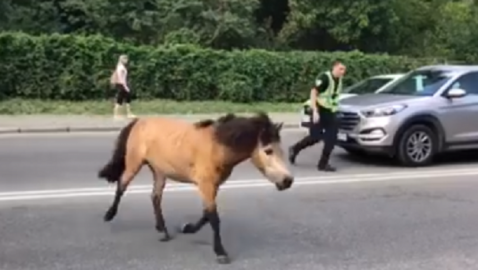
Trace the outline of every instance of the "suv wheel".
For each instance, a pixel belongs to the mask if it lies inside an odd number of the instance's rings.
[[[397,148],[397,155],[396,157],[401,164],[407,166],[425,166],[431,163],[437,150],[438,144],[438,139],[434,132],[428,127],[424,125],[413,125],[404,131],[398,141]]]

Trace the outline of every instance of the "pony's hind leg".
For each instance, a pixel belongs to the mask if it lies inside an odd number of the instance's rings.
[[[203,214],[199,220],[195,223],[186,223],[181,229],[182,233],[187,234],[191,234],[195,233],[201,229],[207,222],[209,222],[213,231],[213,249],[216,255],[216,259],[218,263],[222,264],[226,264],[230,263],[229,257],[224,247],[223,247],[220,230],[220,219],[217,210],[216,199],[218,188],[213,182],[205,183],[201,182],[198,186],[204,205],[204,209]]]
[[[153,190],[151,196],[156,221],[156,225],[155,227],[158,232],[163,234],[159,241],[166,242],[172,240],[166,226],[164,218],[162,211],[162,197],[164,188],[166,184],[166,178],[164,174],[149,164],[148,166],[153,174]]]
[[[114,200],[112,204],[106,212],[104,216],[104,221],[108,222],[112,220],[116,216],[121,199],[128,186],[133,179],[139,171],[143,164],[143,159],[134,157],[128,155],[125,159],[125,169],[120,179],[117,183],[117,185]]]

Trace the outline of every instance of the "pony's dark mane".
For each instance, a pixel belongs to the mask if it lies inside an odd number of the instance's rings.
[[[220,143],[232,149],[239,151],[252,151],[256,146],[259,141],[264,145],[277,142],[280,142],[280,132],[278,126],[272,122],[268,115],[262,111],[253,116],[249,117],[237,116],[233,114],[228,114],[219,118],[215,121],[210,119],[201,121],[196,123],[196,127],[201,128],[212,126],[214,126],[214,132],[216,140]]]
[[[211,126],[216,123],[222,123],[227,122],[233,119],[238,118],[233,114],[230,113],[228,114],[217,119],[218,120],[208,119],[202,120],[193,124],[198,128],[206,128]]]
[[[215,123],[216,121],[212,119],[207,119],[194,123],[194,125],[198,128],[205,128],[209,127]]]

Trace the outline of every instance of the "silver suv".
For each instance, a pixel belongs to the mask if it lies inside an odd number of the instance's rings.
[[[446,151],[478,148],[478,66],[428,66],[417,69],[407,74],[378,94],[371,94],[352,97],[342,100],[340,106],[338,114],[340,125],[338,136],[338,145],[353,154],[372,153],[385,154],[398,160],[402,165],[411,166],[423,166],[431,163],[435,154]]]

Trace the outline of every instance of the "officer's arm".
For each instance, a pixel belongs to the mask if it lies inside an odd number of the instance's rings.
[[[317,100],[318,92],[315,87],[313,87],[310,92],[310,105],[313,111],[316,112],[318,111],[317,104],[316,100]]]
[[[317,112],[318,110],[318,106],[316,101],[321,92],[325,91],[325,89],[327,89],[329,83],[327,74],[321,74],[317,79],[315,83],[315,85],[311,90],[310,94],[311,106],[313,110]]]

